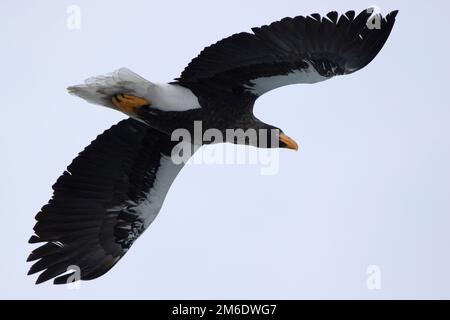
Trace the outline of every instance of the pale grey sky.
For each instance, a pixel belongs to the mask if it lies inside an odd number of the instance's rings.
[[[450,78],[448,13],[450,6],[446,1],[415,2],[411,1],[237,1],[32,1],[2,0],[0,6],[2,115],[0,130],[0,189],[2,232],[2,251],[0,263],[1,298],[55,298],[64,299],[121,298],[450,298],[450,199],[450,108],[448,102],[448,86]],[[275,176],[262,176],[257,166],[196,165],[185,167],[175,182],[157,219],[116,267],[98,280],[82,282],[79,291],[48,283],[34,286],[35,276],[25,276],[29,267],[25,260],[33,246],[27,244],[34,224],[34,216],[51,196],[51,186],[76,154],[100,133],[124,117],[117,112],[88,104],[67,94],[65,88],[90,76],[109,72],[124,66],[153,81],[169,81],[178,76],[186,64],[205,46],[226,36],[289,16],[318,12],[358,10],[377,4],[384,12],[400,9],[393,32],[381,53],[369,66],[357,73],[314,85],[292,86],[273,91],[257,101],[256,113],[258,117],[281,128],[300,143],[302,149],[297,153],[285,150],[280,153],[280,172]],[[81,30],[68,30],[66,7],[72,3],[81,7]],[[381,290],[368,290],[366,268],[375,264],[381,269]]]

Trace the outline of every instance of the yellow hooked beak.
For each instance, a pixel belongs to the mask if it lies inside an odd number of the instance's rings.
[[[294,140],[283,133],[280,133],[279,136],[279,140],[283,143],[286,148],[291,149],[297,151],[299,147],[298,146],[298,145]]]

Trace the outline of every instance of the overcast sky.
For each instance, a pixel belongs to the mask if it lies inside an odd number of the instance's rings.
[[[2,112],[0,131],[0,214],[2,223],[0,268],[1,298],[293,298],[450,298],[450,141],[450,111],[448,93],[450,62],[448,15],[450,5],[445,1],[321,1],[241,1],[32,1],[2,0],[0,4],[1,92]],[[70,290],[65,286],[54,286],[49,282],[35,287],[36,276],[26,276],[30,264],[24,261],[34,246],[27,244],[33,228],[35,215],[51,196],[51,186],[76,154],[100,133],[124,117],[118,112],[89,104],[68,94],[65,88],[93,75],[103,74],[125,66],[156,82],[169,81],[178,76],[186,64],[204,47],[226,36],[289,16],[363,9],[376,3],[384,12],[401,9],[395,27],[383,50],[369,66],[354,74],[313,85],[292,86],[273,91],[257,101],[256,113],[259,118],[280,127],[301,145],[299,152],[280,151],[278,175],[262,176],[258,165],[192,165],[184,168],[175,182],[157,219],[120,262],[107,274],[93,281],[82,282],[79,290]],[[70,30],[67,26],[67,7],[73,4],[81,8],[81,30]],[[380,274],[381,288],[376,291],[367,286],[368,270]]]

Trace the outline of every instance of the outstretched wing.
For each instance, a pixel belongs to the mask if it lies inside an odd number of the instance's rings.
[[[205,49],[186,68],[178,79],[179,83],[194,91],[199,90],[219,91],[236,94],[248,92],[258,96],[278,87],[298,83],[313,83],[325,80],[337,75],[349,74],[366,66],[378,53],[385,43],[392,29],[398,11],[394,11],[383,17],[367,8],[355,17],[355,11],[350,11],[338,17],[338,12],[331,12],[322,18],[319,14],[283,19],[270,25],[252,29],[253,33],[240,33],[224,39]]]
[[[131,118],[119,123],[103,133],[75,158],[72,163],[53,186],[54,193],[52,198],[36,216],[35,234],[30,239],[30,243],[45,242],[30,254],[28,261],[36,261],[30,269],[29,275],[43,270],[37,280],[37,284],[56,277],[54,284],[65,283],[74,273],[66,273],[69,266],[77,266],[80,271],[79,277],[83,280],[89,280],[100,276],[109,270],[127,251],[133,243],[144,231],[155,218],[161,207],[166,194],[182,165],[175,165],[170,158],[171,143],[169,137]]]

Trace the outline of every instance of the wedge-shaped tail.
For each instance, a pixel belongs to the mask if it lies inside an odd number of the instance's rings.
[[[68,87],[69,93],[82,98],[91,103],[114,108],[111,99],[114,95],[126,93],[137,96],[144,97],[148,95],[150,88],[155,85],[127,68],[122,68],[106,75],[88,78],[84,84],[72,86]]]

